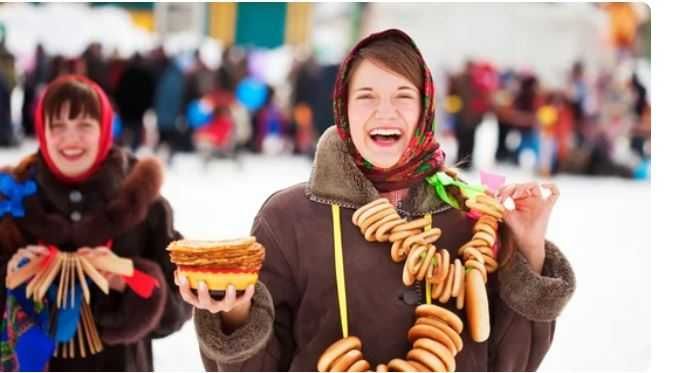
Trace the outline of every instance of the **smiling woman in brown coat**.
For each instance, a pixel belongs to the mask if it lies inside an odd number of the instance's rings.
[[[429,71],[413,41],[401,31],[389,30],[368,37],[360,42],[342,64],[334,95],[336,126],[327,130],[319,142],[311,176],[307,182],[274,193],[263,205],[254,222],[252,233],[266,248],[266,258],[258,284],[237,299],[231,288],[223,301],[213,301],[204,286],[194,295],[181,277],[177,279],[184,299],[196,306],[195,323],[204,365],[209,370],[271,370],[315,371],[322,352],[342,336],[335,265],[335,231],[341,231],[349,332],[362,341],[362,353],[372,366],[405,356],[410,347],[407,332],[413,324],[415,306],[424,302],[424,283],[418,282],[407,288],[402,282],[402,265],[391,260],[389,243],[367,241],[358,227],[350,223],[356,209],[382,197],[387,198],[401,217],[414,219],[430,213],[433,225],[443,232],[435,245],[448,251],[452,258],[458,257],[458,249],[472,237],[473,223],[461,208],[454,208],[440,199],[425,179],[444,169],[444,155],[438,147],[432,131],[434,89]],[[511,196],[517,207],[506,212],[501,232],[500,269],[488,276],[487,286],[491,331],[488,341],[477,343],[463,332],[463,349],[455,356],[456,370],[481,371],[536,370],[550,347],[557,318],[574,291],[575,281],[571,266],[556,246],[545,239],[547,221],[559,192],[553,184],[546,185],[553,191],[551,197],[543,200],[536,183],[501,187],[496,195],[501,201]],[[451,302],[442,306],[464,319],[466,312]],[[341,212],[341,230],[335,228],[332,213],[335,209]],[[464,209],[465,198],[449,189]]]
[[[0,210],[0,270],[3,280],[0,290],[0,308],[3,314],[3,326],[12,331],[8,340],[2,340],[2,370],[32,369],[21,364],[31,363],[34,370],[69,371],[153,371],[152,339],[167,336],[177,331],[191,316],[190,307],[182,301],[171,279],[172,267],[165,249],[169,242],[182,237],[173,227],[172,208],[159,193],[163,179],[161,164],[153,159],[137,159],[130,153],[112,145],[112,112],[106,96],[96,84],[81,76],[66,76],[51,82],[37,108],[36,126],[40,149],[13,167],[0,169],[5,179],[17,185],[35,185],[34,192],[21,199],[22,212]],[[23,261],[40,260],[50,254],[47,245],[69,255],[73,253],[108,255],[112,253],[132,260],[134,268],[152,277],[158,286],[150,293],[138,292],[137,287],[127,284],[120,275],[105,273],[109,284],[109,294],[105,294],[91,283],[90,310],[103,347],[102,352],[81,357],[63,359],[62,352],[44,362],[38,358],[38,346],[32,346],[23,362],[17,336],[22,335],[31,323],[14,315],[26,313],[25,302],[17,309],[16,294],[6,298],[5,278],[7,274],[16,271]],[[9,200],[16,202],[12,188],[1,188],[0,204]],[[46,301],[47,308],[51,313],[55,308],[53,302]],[[53,327],[44,334],[54,333]]]

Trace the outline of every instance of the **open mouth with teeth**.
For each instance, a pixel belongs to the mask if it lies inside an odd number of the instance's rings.
[[[402,132],[400,129],[392,128],[376,128],[369,131],[369,136],[372,141],[378,145],[385,146],[389,146],[397,143],[402,137]]]
[[[76,161],[80,159],[85,155],[86,151],[83,149],[68,148],[70,149],[64,149],[59,151],[60,155],[64,158],[69,161]]]

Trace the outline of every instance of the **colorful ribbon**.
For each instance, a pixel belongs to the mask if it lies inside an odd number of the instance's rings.
[[[446,187],[451,186],[455,186],[459,188],[464,196],[468,199],[472,199],[479,195],[484,194],[486,189],[480,185],[473,185],[462,182],[453,178],[444,172],[440,171],[427,178],[426,177],[426,182],[433,186],[437,195],[441,200],[455,208],[460,210],[460,205],[454,197],[446,192]]]

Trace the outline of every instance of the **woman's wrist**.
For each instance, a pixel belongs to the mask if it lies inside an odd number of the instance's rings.
[[[220,313],[222,321],[222,328],[224,333],[229,334],[233,333],[236,330],[246,324],[249,318],[251,306],[251,302],[245,302],[232,309],[228,312],[222,311]]]
[[[541,274],[544,264],[545,259],[545,255],[544,242],[531,245],[525,245],[519,246],[519,251],[524,255],[528,262],[528,266],[537,274]]]

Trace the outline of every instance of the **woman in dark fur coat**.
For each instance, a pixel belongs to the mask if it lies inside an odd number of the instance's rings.
[[[23,319],[15,317],[17,308],[9,299],[15,296],[2,285],[0,292],[0,306],[4,317],[0,342],[2,346],[2,370],[46,369],[52,371],[148,371],[153,369],[152,352],[152,339],[167,336],[177,331],[191,315],[190,309],[180,298],[170,278],[172,269],[165,249],[169,242],[182,236],[174,230],[171,206],[160,194],[162,179],[162,165],[154,159],[137,159],[130,153],[112,145],[112,111],[106,95],[96,84],[80,76],[66,76],[51,83],[38,105],[36,112],[36,132],[39,139],[39,150],[23,160],[16,166],[0,170],[0,197],[0,269],[4,278],[27,261],[42,259],[55,248],[63,252],[78,252],[82,255],[115,255],[131,259],[135,270],[143,274],[152,291],[141,295],[130,279],[109,273],[102,273],[108,281],[110,290],[107,295],[92,284],[90,306],[104,348],[100,353],[65,359],[60,354],[40,360],[35,346],[22,356],[20,337],[25,331]]]

